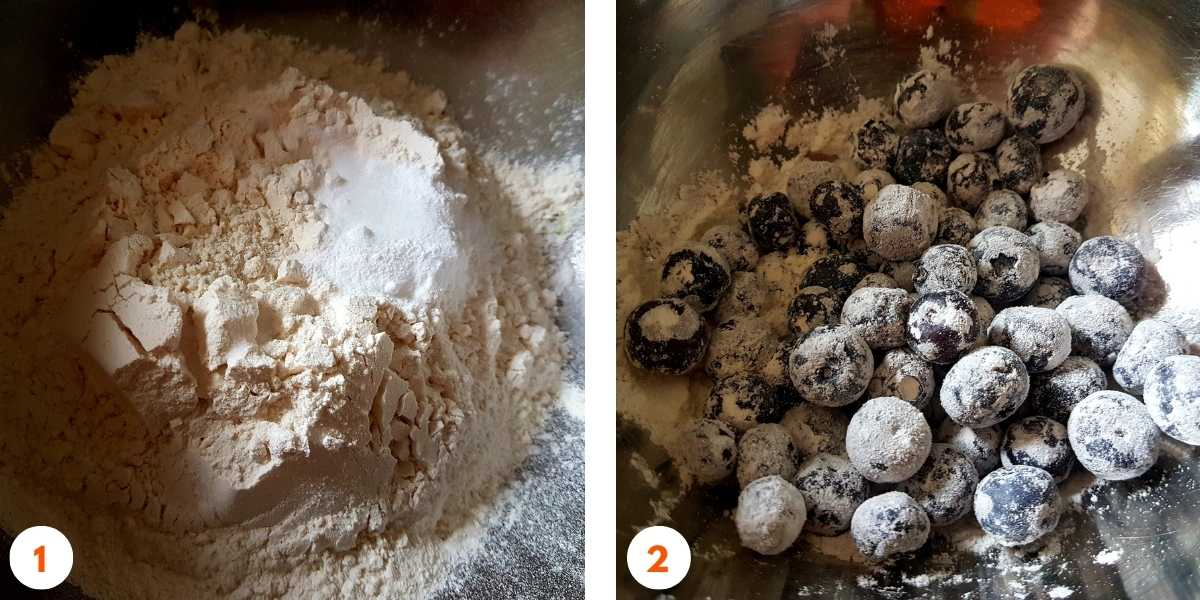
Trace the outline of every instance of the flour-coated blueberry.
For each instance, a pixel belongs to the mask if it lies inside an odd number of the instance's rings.
[[[1042,159],[1040,146],[1030,137],[1020,134],[1015,134],[1005,139],[997,146],[994,155],[1002,188],[1013,190],[1021,194],[1028,194],[1033,185],[1037,183],[1043,175]]]
[[[731,281],[731,272],[723,257],[713,248],[705,244],[687,243],[669,253],[664,260],[661,272],[661,291],[664,296],[680,298],[692,304],[703,313],[714,308],[729,288]]]
[[[1164,358],[1146,375],[1144,396],[1149,414],[1162,431],[1170,437],[1194,446],[1200,445],[1200,356],[1180,355]]]
[[[1103,390],[1091,394],[1077,405],[1070,415],[1067,425],[1071,445],[1080,464],[1099,478],[1109,480],[1128,480],[1142,475],[1154,465],[1159,455],[1160,431],[1145,405],[1132,396],[1121,392]]]
[[[1040,468],[1024,465],[1017,465],[998,469],[983,477],[976,489],[974,504],[975,516],[982,529],[1004,546],[1020,546],[1032,543],[1050,533],[1057,527],[1062,511],[1061,501],[1055,481],[1050,474]]]
[[[695,367],[704,357],[708,344],[709,333],[707,323],[695,308],[682,300],[670,298],[661,298],[645,302],[632,311],[626,321],[625,330],[625,348],[627,356],[634,365],[644,369],[669,374],[683,374]]]
[[[917,550],[927,542],[930,531],[930,521],[924,509],[913,499],[903,492],[893,491],[869,498],[856,509],[851,521],[851,536],[859,552],[869,559],[877,561],[899,554]]]
[[[1020,72],[1010,85],[1007,108],[1011,125],[1015,131],[1028,135],[1040,144],[1047,144],[1063,137],[1075,126],[1083,112],[1086,102],[1086,91],[1080,78],[1069,69],[1053,65],[1033,65]]]
[[[940,131],[928,129],[915,129],[904,135],[898,144],[895,163],[892,171],[898,181],[904,184],[911,184],[922,181],[933,182],[945,182],[948,167],[953,157],[953,149]]]
[[[947,416],[959,424],[971,427],[986,427],[998,424],[1014,414],[1026,399],[1029,388],[1029,377],[1025,366],[1018,355],[1005,347],[987,346],[969,353],[954,364],[944,377],[940,391],[940,403]]]
[[[1128,242],[1112,236],[1097,236],[1081,243],[1071,259],[1068,270],[1069,278],[1074,289],[1081,294],[1099,294],[1121,302],[1130,302],[1140,294],[1145,279],[1146,261],[1137,248]]]
[[[906,339],[910,348],[923,359],[938,364],[950,364],[975,345],[979,336],[978,309],[970,297],[956,290],[941,290],[921,295],[911,308],[907,325]]]

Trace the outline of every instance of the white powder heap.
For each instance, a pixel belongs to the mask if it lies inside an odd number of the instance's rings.
[[[73,578],[96,597],[419,596],[427,595],[470,546],[482,510],[525,456],[560,383],[563,339],[554,324],[555,295],[530,221],[540,217],[514,191],[526,191],[544,206],[548,194],[523,184],[520,173],[480,162],[462,146],[463,133],[445,115],[444,94],[340,50],[317,50],[292,39],[242,31],[214,34],[188,23],[171,39],[144,39],[134,55],[104,58],[77,87],[73,108],[32,158],[33,172],[0,219],[0,286],[9,293],[0,310],[0,440],[0,523],[9,531],[50,523],[65,533],[77,550]]]
[[[390,295],[410,306],[425,306],[438,296],[449,306],[458,309],[473,286],[473,263],[490,254],[489,232],[484,231],[479,216],[469,208],[467,195],[442,183],[441,162],[436,142],[402,122],[389,124],[402,128],[390,142],[399,142],[414,155],[402,163],[372,157],[372,150],[336,145],[318,148],[327,155],[320,158],[329,165],[325,181],[312,195],[318,206],[324,209],[331,240],[304,260],[318,276],[333,282],[344,293],[360,295]]]
[[[765,151],[780,140],[786,131],[791,118],[781,105],[774,104],[765,108],[747,125],[743,129],[743,135],[746,140],[752,143],[759,152]]]
[[[1059,585],[1053,587],[1047,592],[1050,598],[1057,599],[1068,598],[1074,594],[1074,589]]]

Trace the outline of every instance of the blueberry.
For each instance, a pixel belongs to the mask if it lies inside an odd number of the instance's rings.
[[[1151,417],[1165,434],[1193,446],[1200,445],[1200,356],[1173,356],[1161,360],[1145,378],[1145,394],[1146,406]]]
[[[845,181],[845,175],[836,163],[818,160],[798,159],[793,161],[789,173],[787,187],[787,194],[791,199],[797,215],[803,219],[812,219],[810,201],[814,192],[820,184],[830,181]]]
[[[868,395],[872,398],[889,396],[898,398],[912,404],[920,410],[924,410],[934,393],[936,386],[935,374],[932,365],[924,360],[909,348],[897,348],[887,352],[877,366],[868,385]]]
[[[970,427],[986,427],[998,424],[1014,414],[1025,400],[1029,389],[1029,377],[1025,366],[1018,355],[1006,348],[989,346],[974,351],[960,359],[945,375],[940,392],[940,403],[949,418],[962,425]]]
[[[1075,406],[1088,396],[1107,387],[1107,378],[1103,369],[1090,359],[1078,356],[1070,356],[1061,365],[1050,371],[1031,375],[1030,389],[1027,401],[1029,411],[1035,415],[1047,416],[1061,423],[1066,423]]]
[[[918,471],[928,456],[932,439],[932,432],[923,414],[914,405],[894,397],[882,397],[868,400],[855,413],[851,419],[847,430],[846,445],[849,459],[862,476],[877,483],[891,483],[903,481]]]
[[[1022,134],[1016,134],[1002,141],[995,151],[995,160],[1002,187],[1023,194],[1028,194],[1031,188],[1043,176],[1041,150],[1034,140]]]
[[[1027,232],[1039,253],[1039,261],[1042,274],[1058,276],[1066,275],[1072,258],[1082,243],[1082,235],[1071,227],[1063,223],[1054,221],[1044,221],[1032,225]]]
[[[1047,174],[1045,178],[1031,187],[1029,208],[1034,219],[1038,221],[1055,221],[1072,224],[1081,215],[1089,200],[1089,190],[1083,176],[1076,172],[1064,169],[1058,169]]]
[[[925,509],[933,526],[943,526],[956,522],[970,511],[979,476],[972,462],[960,451],[950,444],[932,444],[928,460],[914,476],[901,484],[899,488]]]
[[[890,185],[881,190],[875,200],[868,205],[864,211],[859,232],[866,247],[884,260],[892,261],[916,259],[931,243],[937,233],[939,210],[931,196],[908,186]]]
[[[736,432],[742,433],[759,424],[778,422],[787,408],[773,388],[758,374],[740,373],[717,381],[710,393],[707,403],[706,417],[721,420]]]
[[[725,260],[732,271],[751,271],[757,263],[759,258],[759,253],[753,240],[747,232],[736,226],[728,224],[712,226],[702,237],[703,242],[716,250]]]
[[[1014,130],[1029,136],[1040,144],[1045,144],[1063,137],[1075,126],[1083,112],[1086,102],[1086,93],[1082,82],[1076,74],[1064,68],[1050,65],[1033,65],[1020,72],[1010,86],[1008,101],[1009,118]]]
[[[1020,304],[1054,309],[1065,299],[1075,294],[1069,282],[1061,277],[1044,276],[1037,279],[1030,291],[1021,299]]]
[[[1074,455],[1068,437],[1067,428],[1062,423],[1044,416],[1033,416],[1014,422],[1007,428],[1001,448],[1001,459],[1004,466],[1025,465],[1036,467],[1044,470],[1053,476],[1056,482],[1064,482],[1069,475],[1074,463]]]
[[[780,422],[790,433],[793,441],[802,458],[807,459],[822,453],[846,456],[845,442],[849,419],[846,415],[835,409],[805,402],[797,404],[788,410]]]
[[[854,513],[851,522],[851,536],[859,552],[870,560],[880,560],[899,554],[916,550],[925,544],[930,532],[930,521],[924,509],[912,498],[903,492],[893,491],[870,498],[863,502]]]
[[[1000,106],[989,102],[975,102],[960,105],[951,111],[945,123],[945,135],[952,146],[959,152],[977,152],[997,146],[1005,134],[1006,118]]]
[[[668,374],[683,374],[695,367],[703,358],[708,345],[708,329],[705,320],[692,306],[680,300],[665,298],[651,300],[640,305],[630,313],[625,326],[625,348],[628,357],[633,364],[641,368]]]
[[[682,471],[695,482],[704,485],[715,483],[733,474],[737,459],[737,444],[735,432],[722,422],[714,419],[696,419],[686,423],[676,440]]]
[[[842,307],[841,322],[853,328],[872,349],[884,350],[905,345],[905,328],[912,301],[907,292],[901,289],[889,288],[862,288],[853,292],[846,300]]]
[[[805,524],[807,511],[803,496],[793,484],[778,476],[770,476],[753,481],[743,489],[738,498],[738,505],[734,515],[734,520],[742,545],[760,554],[773,555],[781,553],[789,548],[799,536]]]
[[[945,443],[957,449],[971,461],[980,477],[990,472],[1000,465],[999,449],[1001,442],[1002,434],[998,427],[971,428],[960,425],[949,419],[945,419],[939,427],[935,438],[937,442]]]
[[[1016,353],[1024,363],[1031,374],[1051,370],[1062,364],[1071,352],[1071,328],[1066,319],[1052,309],[1033,307],[1011,307],[1003,310],[995,316],[989,328],[989,340],[991,344],[1008,348]]]
[[[800,223],[790,200],[782,192],[773,194],[756,196],[745,203],[741,210],[741,217],[746,228],[754,242],[762,253],[780,250],[796,245],[800,232]]]
[[[723,299],[719,303],[716,310],[716,321],[725,322],[734,317],[761,314],[767,302],[767,287],[761,276],[757,273],[749,271],[735,271],[732,275],[730,287]]]
[[[810,208],[813,219],[821,223],[828,231],[835,241],[845,244],[861,235],[863,214],[865,202],[857,185],[841,181],[828,181],[817,185],[810,200]]]
[[[971,214],[961,208],[949,207],[941,210],[935,244],[955,244],[965,247],[978,231],[977,226]]]
[[[1139,295],[1145,278],[1146,264],[1145,258],[1132,244],[1111,236],[1099,236],[1084,241],[1078,248],[1071,259],[1069,267],[1069,278],[1074,289],[1081,294],[1099,294],[1120,302],[1130,302]]]
[[[738,444],[737,478],[741,487],[745,487],[755,480],[768,476],[775,475],[789,481],[795,476],[799,461],[799,455],[787,429],[776,423],[766,423],[755,426],[744,433]]]
[[[883,273],[878,272],[866,274],[855,287],[853,291],[868,287],[881,288],[887,288],[902,289],[900,285],[890,276]]]
[[[940,364],[951,364],[975,344],[979,335],[978,308],[968,295],[954,290],[943,290],[921,295],[911,309],[907,325],[906,337],[909,347],[924,360]]]
[[[1040,269],[1039,255],[1036,247],[1029,237],[1014,229],[1007,227],[1000,226],[983,229],[967,244],[976,260],[978,276],[975,292],[988,300],[1001,303],[1011,302],[1025,295],[1034,284]]]
[[[739,373],[757,372],[762,366],[767,357],[768,344],[772,338],[769,328],[758,316],[742,315],[730,319],[722,323],[712,330],[704,366],[707,373],[715,379],[721,379]]]
[[[679,298],[691,303],[702,312],[706,312],[715,307],[730,286],[731,274],[727,264],[717,251],[707,245],[697,244],[686,244],[667,255],[661,271],[661,288],[664,296]]]
[[[787,312],[789,328],[795,334],[806,335],[818,326],[827,325],[836,325],[839,320],[839,312],[842,301],[840,294],[824,287],[816,286],[802,288],[790,304]]]
[[[849,295],[860,280],[870,272],[868,268],[844,254],[832,254],[816,260],[804,275],[801,287],[823,287],[835,292],[843,299]]]
[[[882,121],[872,119],[867,121],[854,132],[852,142],[852,150],[855,161],[861,166],[868,169],[887,169],[893,163],[899,139],[899,135],[893,127]]]
[[[973,152],[958,155],[947,167],[946,192],[962,207],[973,210],[979,207],[984,198],[999,185],[999,177],[997,169],[990,155],[980,152]]]
[[[995,226],[1003,226],[1018,230],[1024,230],[1028,222],[1028,212],[1025,201],[1019,194],[1010,190],[1003,189],[993,191],[987,194],[979,205],[975,217],[975,222],[980,230]]]
[[[1103,480],[1125,480],[1138,477],[1150,469],[1158,459],[1160,433],[1146,406],[1130,395],[1119,392],[1103,390],[1092,394],[1079,403],[1071,413],[1067,425],[1070,442],[1078,460],[1086,469]]]
[[[902,183],[910,185],[920,181],[940,182],[946,180],[947,170],[953,156],[953,150],[949,143],[941,132],[928,129],[916,129],[903,136],[898,144],[896,160],[893,169],[896,179]]]
[[[789,373],[793,384],[804,400],[818,405],[834,407],[846,405],[856,400],[865,391],[874,368],[874,360],[870,347],[862,337],[848,326],[822,326],[815,329],[798,345],[794,348],[789,358]]]
[[[974,289],[977,279],[976,265],[972,255],[963,245],[943,244],[930,247],[921,257],[916,266],[913,282],[916,291],[921,294],[944,290],[956,290],[968,294]]]
[[[1055,308],[1069,323],[1072,331],[1072,353],[1087,357],[1106,367],[1113,365],[1120,350],[1132,332],[1133,322],[1127,310],[1116,301],[1101,295],[1093,294],[1069,296]]]
[[[1132,394],[1141,394],[1147,375],[1164,359],[1171,356],[1186,354],[1188,347],[1186,338],[1178,328],[1166,321],[1155,319],[1146,319],[1137,324],[1117,355],[1112,371],[1115,382]]]
[[[905,77],[897,86],[894,96],[896,114],[903,124],[911,128],[928,127],[940,121],[953,107],[955,92],[955,86],[952,80],[927,70],[922,70]]]
[[[982,529],[1004,546],[1021,546],[1038,540],[1056,528],[1062,513],[1061,500],[1053,477],[1044,470],[1032,466],[1018,465],[998,469],[983,477],[976,489],[974,504],[975,515]]]
[[[869,492],[868,483],[845,457],[823,453],[810,458],[800,465],[793,482],[803,495],[808,512],[805,526],[806,530],[824,536],[836,536],[848,530],[855,510],[867,499]]]

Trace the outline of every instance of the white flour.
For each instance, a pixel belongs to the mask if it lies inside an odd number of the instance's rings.
[[[188,23],[171,39],[145,39],[132,56],[104,58],[78,86],[73,108],[33,157],[33,173],[0,219],[0,286],[10,294],[0,309],[0,457],[0,524],[10,531],[52,523],[76,545],[73,579],[96,597],[425,596],[478,545],[481,518],[502,484],[526,456],[559,385],[564,342],[554,323],[556,296],[538,244],[545,214],[579,198],[578,171],[567,169],[534,186],[529,171],[495,159],[479,160],[462,146],[464,134],[445,115],[444,94],[343,51],[312,49],[295,40],[239,31],[216,35]]]
[[[429,144],[433,155],[432,165],[408,162],[400,163],[371,157],[371,152],[344,146],[334,146],[325,158],[329,165],[324,184],[312,195],[318,206],[324,209],[332,241],[305,258],[306,264],[323,278],[331,281],[343,292],[358,295],[390,295],[413,307],[428,305],[436,298],[457,310],[473,286],[474,263],[490,255],[492,242],[479,217],[468,205],[468,195],[445,185],[436,169],[438,162],[436,146]],[[406,140],[397,139],[408,148],[413,145]]]

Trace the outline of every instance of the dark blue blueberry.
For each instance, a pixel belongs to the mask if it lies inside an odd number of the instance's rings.
[[[702,316],[689,304],[680,300],[664,298],[651,300],[640,305],[630,313],[625,326],[625,348],[628,357],[633,364],[644,369],[670,374],[683,374],[696,366],[704,356],[708,343],[708,327]]]
[[[766,253],[785,249],[794,246],[800,238],[800,223],[789,197],[782,193],[756,196],[741,207],[741,217],[749,234],[761,252]]]
[[[1000,544],[1007,546],[1018,546],[1032,543],[1052,531],[1057,526],[1061,513],[1061,502],[1055,480],[1048,472],[1032,466],[1019,465],[997,469],[984,477],[976,488],[974,507],[976,518],[984,531],[997,539]]]

